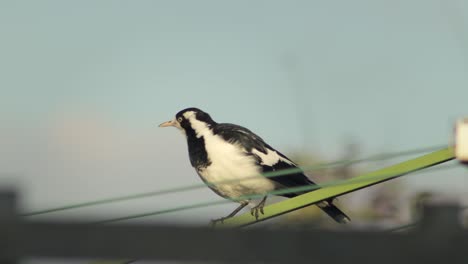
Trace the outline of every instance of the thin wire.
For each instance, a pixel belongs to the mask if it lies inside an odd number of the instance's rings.
[[[155,191],[123,196],[109,198],[74,204],[46,209],[21,214],[19,215],[24,217],[40,215],[55,212],[105,204],[131,200],[167,194],[192,190],[214,185],[219,184],[236,182],[242,180],[246,180],[259,177],[258,175],[234,180],[226,180],[217,182],[197,184]],[[263,174],[264,177],[277,177],[297,173],[304,171],[314,171],[352,164],[385,160],[405,156],[418,154],[424,152],[428,152],[438,150],[448,146],[445,145],[441,146],[435,146],[404,151],[379,154],[360,159],[335,161],[335,162],[312,165],[300,167],[269,172]]]
[[[213,201],[201,203],[194,204],[185,206],[175,207],[167,209],[151,212],[138,214],[122,217],[94,222],[94,224],[103,224],[113,222],[128,220],[132,219],[158,215],[168,213],[186,210],[200,208],[210,206],[227,203],[232,202],[229,200],[216,200],[218,201]]]
[[[405,229],[412,228],[418,225],[420,223],[416,221],[417,222],[413,222],[399,226],[387,229],[382,232],[397,232]]]
[[[209,202],[197,203],[191,205],[178,207],[145,213],[132,215],[129,216],[111,219],[95,222],[97,224],[116,222],[126,220],[163,214],[170,212],[174,212],[204,207],[226,203],[233,201],[240,200],[257,199],[261,198],[265,196],[264,194],[257,194],[253,195],[248,195],[229,200],[221,200],[213,201]],[[283,189],[274,191],[267,193],[270,195],[281,195],[291,193],[295,193],[307,191],[310,191],[321,188],[326,187],[336,186],[353,183],[366,182],[370,179],[356,179],[354,180],[345,180],[331,181],[324,184],[318,185],[309,185],[291,188]],[[452,164],[428,169],[405,173],[381,175],[381,176],[373,178],[372,180],[384,179],[390,176],[396,177],[407,174],[418,174],[449,169],[459,166],[458,164]]]

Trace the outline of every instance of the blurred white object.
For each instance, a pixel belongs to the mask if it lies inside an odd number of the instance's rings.
[[[458,160],[464,163],[468,163],[468,118],[465,118],[458,120],[455,126],[455,155]]]

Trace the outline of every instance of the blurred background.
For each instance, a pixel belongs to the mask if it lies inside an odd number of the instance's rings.
[[[214,1],[54,1],[0,1],[0,88],[0,185],[17,187],[20,192],[20,209],[27,212],[92,200],[201,183],[190,165],[184,137],[174,129],[159,129],[157,125],[172,118],[181,109],[194,106],[207,111],[216,121],[240,124],[254,131],[276,148],[304,165],[449,144],[456,118],[467,116],[468,80],[468,3],[460,0],[377,1],[373,0],[338,1]],[[354,227],[391,227],[411,221],[411,206],[418,197],[432,196],[468,203],[468,177],[466,168],[460,166],[447,170],[409,176],[341,197],[340,202],[353,220]],[[207,188],[180,193],[43,215],[34,218],[85,219],[95,221],[220,199]],[[211,219],[226,215],[236,204],[214,206],[131,220],[135,222],[172,222],[204,225]],[[406,157],[309,174],[320,182],[350,177],[409,158]],[[271,222],[286,226],[298,223],[318,223],[325,226],[334,224],[313,209],[304,209]]]

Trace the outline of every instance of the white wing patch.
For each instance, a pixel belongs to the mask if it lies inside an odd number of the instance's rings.
[[[266,154],[257,150],[258,149],[252,149],[252,153],[261,158],[261,165],[272,166],[276,164],[280,161],[282,161],[291,165],[293,165],[295,164],[287,159],[286,159],[281,156],[275,151],[268,148],[267,147],[267,152]]]

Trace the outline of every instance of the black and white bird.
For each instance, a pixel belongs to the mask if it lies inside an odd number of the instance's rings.
[[[277,190],[315,184],[301,172],[277,177],[264,177],[263,173],[293,168],[298,168],[296,164],[281,153],[270,146],[260,137],[244,127],[232,124],[215,122],[208,113],[196,108],[188,108],[178,112],[173,120],[165,122],[158,126],[163,127],[173,126],[181,130],[187,139],[189,156],[191,164],[201,178],[214,192],[223,197],[240,203],[240,206],[227,216],[213,221],[220,221],[233,216],[250,203],[252,206],[251,213],[258,219],[259,213],[263,213],[263,209],[268,193],[272,191]],[[329,201],[318,202],[317,206],[321,209],[338,223],[346,223],[350,221],[349,217]],[[263,195],[263,199],[256,205],[252,199],[237,199],[241,197],[250,196]],[[280,195],[286,197],[291,198],[306,192],[297,192]]]

